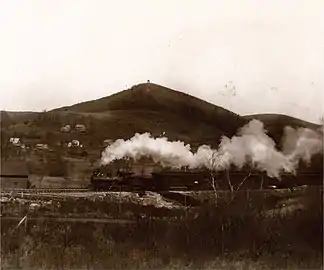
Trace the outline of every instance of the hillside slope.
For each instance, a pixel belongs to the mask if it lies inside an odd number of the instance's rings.
[[[184,93],[177,91],[158,85],[150,83],[135,85],[131,89],[122,91],[118,93],[107,97],[92,101],[80,103],[69,107],[58,108],[54,111],[67,111],[83,113],[92,113],[122,111],[136,111],[138,110],[150,112],[156,112],[162,115],[174,115],[186,119],[190,119],[193,123],[197,123],[201,122],[210,125],[219,130],[225,135],[232,136],[238,128],[244,124],[244,120],[238,115],[221,107],[212,104]]]
[[[1,112],[1,127],[11,136],[20,136],[40,134],[45,140],[50,137],[60,141],[69,135],[60,134],[60,127],[67,124],[85,124],[88,128],[88,134],[82,136],[83,143],[99,144],[105,139],[109,138],[114,140],[120,138],[126,139],[131,137],[137,132],[149,132],[154,136],[159,136],[164,133],[171,140],[179,140],[196,145],[205,144],[217,145],[221,136],[225,135],[230,137],[234,135],[240,127],[252,119],[259,119],[264,123],[269,135],[279,144],[285,126],[317,128],[319,126],[289,116],[270,114],[251,115],[242,117],[230,111],[184,93],[151,83],[138,84],[131,88],[103,98],[56,109],[48,112],[37,113],[29,112]],[[75,138],[78,134],[71,134],[71,138]]]
[[[289,116],[281,114],[257,114],[253,115],[249,115],[243,116],[243,118],[249,121],[253,119],[257,119],[263,122],[266,126],[270,127],[272,126],[283,127],[288,125],[295,128],[298,127],[303,127],[313,129],[315,129],[319,127],[319,125],[312,123],[299,119]]]

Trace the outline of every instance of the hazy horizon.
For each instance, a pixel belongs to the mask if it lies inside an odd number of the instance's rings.
[[[318,124],[320,116],[324,115],[324,61],[324,21],[321,11],[324,7],[324,2],[295,0],[279,1],[210,1],[158,0],[154,1],[144,0],[133,1],[38,0],[12,1],[2,1],[0,11],[0,32],[2,39],[0,46],[0,87],[2,95],[0,109],[10,111],[42,111],[108,96],[148,80],[154,83],[187,93],[242,115],[265,113],[285,114]]]

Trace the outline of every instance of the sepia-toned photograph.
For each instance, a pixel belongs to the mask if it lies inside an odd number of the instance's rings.
[[[320,0],[185,0],[1,0],[0,5],[0,137],[1,141],[0,192],[1,270],[158,269],[254,270],[287,269],[323,269],[324,73],[324,1]]]

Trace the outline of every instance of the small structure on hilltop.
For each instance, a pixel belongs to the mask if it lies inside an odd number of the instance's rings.
[[[21,160],[6,160],[8,161],[1,160],[0,177],[0,181],[1,189],[24,189],[29,188],[30,184],[29,179],[29,173],[27,167],[26,162],[25,162]]]

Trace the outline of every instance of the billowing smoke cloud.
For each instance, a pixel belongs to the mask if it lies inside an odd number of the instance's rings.
[[[197,168],[202,167],[218,171],[227,169],[233,165],[241,169],[247,162],[260,171],[265,171],[269,176],[279,178],[280,172],[294,173],[300,159],[307,161],[311,160],[311,156],[323,150],[322,134],[316,132],[308,129],[301,129],[295,130],[291,128],[286,128],[283,143],[283,151],[281,152],[276,149],[274,141],[268,136],[263,123],[257,120],[252,120],[245,126],[240,129],[236,136],[229,138],[224,136],[222,139],[218,149],[213,149],[209,146],[205,145],[199,147],[195,154],[191,150],[190,145],[186,145],[180,141],[170,141],[165,137],[154,138],[148,133],[138,134],[126,141],[121,139],[106,148],[102,155],[101,164],[106,165],[118,159],[129,158],[136,160],[144,156],[152,158],[156,163],[160,163],[164,166]]]
[[[117,140],[105,150],[102,154],[102,164],[108,164],[118,159],[122,159],[126,157],[131,158],[136,160],[144,156],[151,157],[154,161],[163,165],[167,166],[167,165],[175,167],[189,166],[194,164],[194,156],[190,149],[190,145],[185,145],[183,142],[177,141],[170,142],[166,137],[158,138],[152,138],[149,133],[137,134],[133,137],[126,141],[122,139]]]
[[[283,153],[288,156],[290,161],[294,163],[295,166],[298,166],[299,161],[302,160],[308,164],[310,163],[312,156],[317,155],[315,154],[323,153],[323,133],[321,129],[319,132],[306,128],[302,128],[294,129],[290,127],[286,127],[284,131],[283,144]]]
[[[220,155],[226,159],[226,166],[222,169],[225,169],[232,164],[240,168],[244,166],[249,161],[258,169],[262,171],[266,171],[270,177],[279,177],[280,172],[283,171],[292,173],[294,170],[294,166],[286,156],[275,148],[275,143],[266,133],[263,123],[257,120],[252,120],[238,132],[238,136],[235,136],[231,139],[224,137],[220,144],[219,150]]]

